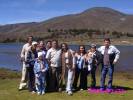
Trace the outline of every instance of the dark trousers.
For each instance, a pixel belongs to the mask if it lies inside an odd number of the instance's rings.
[[[92,68],[90,72],[91,76],[91,88],[95,88],[96,86],[96,69],[97,67],[96,66],[92,66]]]
[[[77,85],[79,77],[80,77],[80,81],[79,86],[80,89],[87,89],[87,78],[88,72],[87,68],[84,68],[80,69],[76,67],[75,72],[75,76],[73,85],[73,89],[74,87],[76,90],[77,86]]]
[[[46,72],[46,91],[49,91],[50,77],[49,74],[49,68]]]
[[[61,75],[61,68],[59,67],[50,67],[49,72],[49,78],[50,76],[49,83],[49,91],[58,91],[60,87]]]
[[[30,92],[35,90],[35,77],[34,73],[33,66],[29,66],[31,67],[27,67],[28,80],[28,88]]]

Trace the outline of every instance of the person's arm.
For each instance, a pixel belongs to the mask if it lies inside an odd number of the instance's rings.
[[[50,64],[50,53],[51,55],[50,51],[51,53],[50,49],[49,49],[46,54],[46,57],[45,57],[47,61],[48,64]]]
[[[25,59],[25,44],[22,48],[20,55],[21,61],[24,61]]]
[[[101,62],[102,64],[102,55],[98,50],[96,54],[97,65],[98,67]]]
[[[115,53],[115,58],[113,62],[113,64],[116,64],[120,56],[120,52],[114,45],[113,50]]]
[[[34,71],[35,77],[39,77],[38,72],[38,68],[37,70],[38,65],[37,62],[35,62],[34,67]]]

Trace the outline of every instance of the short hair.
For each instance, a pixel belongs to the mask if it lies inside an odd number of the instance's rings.
[[[105,38],[104,41],[109,41],[110,43],[110,38]]]
[[[58,43],[58,40],[52,40],[52,42],[54,42]]]
[[[49,42],[51,43],[53,41],[49,40],[45,42],[47,43],[46,44]]]

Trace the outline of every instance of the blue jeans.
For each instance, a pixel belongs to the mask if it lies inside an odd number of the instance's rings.
[[[36,77],[35,84],[36,82],[36,88],[37,92],[41,92],[39,93],[45,92],[45,81],[46,83],[45,78],[45,73],[39,73],[39,77]]]
[[[108,84],[108,89],[112,89],[113,75],[114,70],[114,66],[103,66],[102,68],[101,79],[100,88],[103,89],[105,88],[105,83],[106,75],[108,72],[109,77]]]

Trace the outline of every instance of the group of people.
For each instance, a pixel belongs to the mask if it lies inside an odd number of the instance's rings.
[[[72,95],[74,90],[85,90],[88,88],[87,83],[87,77],[89,73],[91,76],[91,82],[90,89],[92,89],[96,88],[96,70],[99,65],[101,65],[101,73],[100,90],[103,91],[106,89],[105,84],[105,80],[107,72],[109,73],[109,79],[107,87],[108,91],[111,92],[112,90],[113,74],[114,70],[114,66],[118,60],[119,58],[120,52],[115,46],[111,45],[110,39],[105,37],[104,42],[104,46],[102,46],[98,48],[95,44],[91,44],[91,48],[87,51],[84,45],[80,45],[78,50],[77,51],[71,50],[67,44],[68,43],[63,43],[59,46],[57,40],[48,41],[46,44],[42,41],[37,42],[33,41],[33,37],[29,36],[27,40],[27,42],[23,47],[21,53],[21,60],[23,64],[22,71],[22,76],[21,81],[19,86],[19,90],[26,88],[24,87],[28,87],[28,90],[33,93],[37,93],[38,95],[42,95],[46,93],[44,92],[51,91],[60,91],[58,92],[65,90],[68,95]]]

